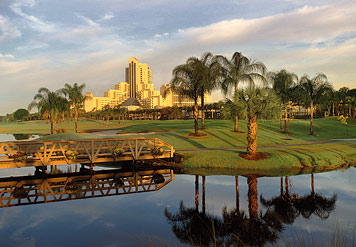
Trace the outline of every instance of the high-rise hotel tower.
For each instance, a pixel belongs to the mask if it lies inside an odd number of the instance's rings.
[[[132,98],[137,98],[144,101],[145,95],[143,95],[142,91],[147,90],[152,90],[154,89],[154,85],[152,83],[152,73],[148,65],[143,63],[139,63],[137,59],[135,57],[131,57],[129,61],[129,67],[126,68],[125,73],[125,79],[127,83],[128,81],[129,87],[129,97]]]

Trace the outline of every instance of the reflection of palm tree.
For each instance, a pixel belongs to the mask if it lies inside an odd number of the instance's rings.
[[[223,224],[222,233],[224,236],[226,246],[234,245],[235,246],[244,246],[248,245],[253,246],[262,246],[268,242],[272,243],[276,241],[278,237],[278,233],[282,230],[282,224],[274,211],[267,210],[266,213],[258,215],[258,202],[257,198],[258,194],[257,187],[257,178],[254,176],[247,176],[247,181],[248,185],[249,219],[244,212],[237,209],[227,212],[226,207],[223,211]]]
[[[198,211],[193,208],[188,208],[183,205],[183,202],[181,202],[178,213],[174,214],[170,213],[166,207],[164,213],[169,223],[172,224],[172,231],[181,242],[191,244],[194,246],[211,246],[212,243],[214,247],[221,244],[221,240],[218,239],[219,234],[220,236],[219,230],[221,226],[221,221],[214,217]]]
[[[335,209],[335,204],[337,199],[337,195],[335,193],[332,197],[328,198],[318,193],[314,193],[312,192],[308,195],[303,196],[296,204],[296,207],[301,213],[305,218],[310,218],[312,214],[316,215],[322,219],[327,219],[332,211]]]
[[[288,224],[292,224],[297,217],[299,216],[300,212],[296,209],[294,205],[296,202],[300,197],[299,196],[295,194],[291,194],[289,190],[289,181],[288,177],[285,177],[285,191],[283,191],[283,177],[281,177],[281,184],[280,195],[272,198],[273,199],[267,200],[261,195],[260,199],[263,206],[267,207],[269,211],[270,210],[273,210],[276,214],[282,223]]]
[[[335,204],[337,199],[337,195],[335,193],[332,197],[328,198],[318,193],[315,193],[314,186],[314,174],[311,174],[311,193],[302,197],[296,204],[296,208],[299,210],[303,217],[308,218],[310,218],[312,214],[316,215],[322,219],[327,219],[332,211],[335,209]]]

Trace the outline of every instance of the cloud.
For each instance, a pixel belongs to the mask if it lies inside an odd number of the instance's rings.
[[[154,38],[160,38],[165,36],[169,36],[169,34],[170,33],[166,32],[162,34],[156,34],[155,33]]]
[[[16,26],[9,22],[8,18],[7,18],[1,15],[0,16],[0,42],[5,41],[21,36],[21,32],[18,30]]]
[[[0,59],[14,59],[15,57],[11,54],[4,54],[0,53]]]
[[[30,15],[26,14],[23,10],[23,8],[29,7],[33,7],[36,3],[36,1],[34,0],[21,0],[23,1],[18,1],[12,4],[10,7],[13,12],[29,21],[31,21],[27,24],[32,28],[40,32],[53,32],[57,30],[57,29],[56,25],[49,23],[47,23],[32,15]]]
[[[185,39],[190,39],[198,43],[207,45],[222,44],[237,44],[275,42],[304,42],[308,43],[318,42],[339,36],[339,35],[352,32],[356,32],[356,3],[350,3],[342,5],[341,4],[316,7],[305,6],[289,13],[251,19],[238,19],[226,20],[206,26],[190,28],[182,30],[178,30],[178,35]]]
[[[107,14],[103,16],[102,20],[110,20],[114,18],[116,16],[109,14]]]

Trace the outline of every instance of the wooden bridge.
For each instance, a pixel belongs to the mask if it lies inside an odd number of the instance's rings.
[[[45,175],[47,178],[39,178],[34,176],[18,177],[0,178],[0,208],[36,204],[63,201],[90,198],[102,197],[138,193],[156,191],[160,189],[172,181],[174,177],[174,173],[172,169],[161,169],[156,170],[131,172],[123,172],[119,170],[112,170],[96,171],[95,174],[71,173],[67,174]]]
[[[108,162],[147,160],[153,159],[172,158],[175,151],[172,146],[157,138],[103,138],[99,139],[83,139],[64,141],[24,141],[0,142],[0,169],[4,168],[25,167],[32,166],[43,167],[53,165],[74,164],[76,163],[93,165],[97,163]]]

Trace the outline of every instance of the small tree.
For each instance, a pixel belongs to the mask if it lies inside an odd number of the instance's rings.
[[[247,113],[247,130],[248,128],[247,139],[248,144],[247,147],[247,152],[248,158],[254,159],[257,154],[257,118],[265,119],[276,118],[279,114],[279,109],[280,105],[279,100],[271,89],[269,88],[256,87],[255,85],[251,85],[245,89],[240,90],[238,95],[239,99],[246,109]]]
[[[29,115],[29,111],[25,109],[20,109],[16,110],[13,114],[14,119],[17,120],[23,121],[28,119]]]

